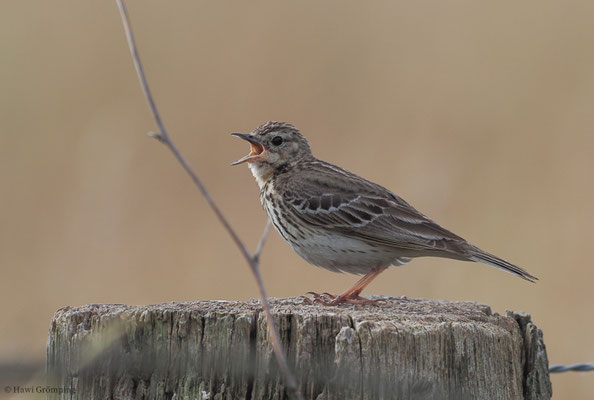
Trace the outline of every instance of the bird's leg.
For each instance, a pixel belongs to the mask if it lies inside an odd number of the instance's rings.
[[[359,298],[361,293],[365,287],[369,285],[380,273],[384,271],[388,267],[379,267],[377,268],[373,268],[370,272],[363,276],[360,280],[356,282],[354,286],[341,295],[339,296],[344,296],[350,298]]]
[[[378,267],[373,269],[356,282],[352,287],[343,293],[337,296],[326,293],[320,294],[312,292],[307,293],[313,295],[313,300],[308,300],[312,303],[317,303],[327,305],[336,305],[345,303],[352,304],[369,304],[376,303],[378,300],[367,299],[360,296],[360,294],[366,286],[382,272],[388,267]]]

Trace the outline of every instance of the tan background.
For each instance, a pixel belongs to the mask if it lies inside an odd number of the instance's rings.
[[[167,2],[142,0],[128,4],[148,76],[168,128],[243,239],[253,248],[265,223],[256,185],[246,166],[231,168],[228,163],[247,153],[247,145],[229,136],[229,132],[248,131],[269,119],[292,121],[310,140],[315,154],[390,188],[435,220],[484,248],[521,265],[541,279],[536,286],[486,266],[444,260],[420,259],[403,268],[390,270],[370,287],[369,293],[485,302],[501,313],[508,309],[529,311],[544,334],[551,363],[594,362],[592,242],[594,238],[594,131],[594,1],[414,2],[392,1],[208,2]],[[48,321],[59,306],[112,302],[138,304],[220,298],[241,300],[256,296],[256,287],[243,261],[195,188],[167,150],[144,134],[155,128],[136,79],[114,2],[25,2],[4,0],[0,20],[0,200],[0,266],[2,273],[0,347],[1,360],[34,361],[43,359]],[[297,296],[309,290],[338,292],[349,286],[356,277],[330,273],[302,262],[274,233],[263,254],[263,274],[271,296]],[[556,399],[587,399],[594,390],[594,373],[553,376]]]

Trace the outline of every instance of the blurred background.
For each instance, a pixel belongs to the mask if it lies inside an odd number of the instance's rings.
[[[335,163],[391,189],[433,219],[485,249],[522,266],[541,280],[535,285],[487,266],[440,259],[419,259],[401,268],[391,268],[372,284],[366,293],[483,302],[502,314],[507,309],[527,311],[543,331],[550,363],[594,362],[592,242],[594,238],[594,3],[590,1],[475,2],[471,1],[372,1],[228,2],[135,0],[127,2],[143,62],[156,100],[170,133],[243,239],[254,249],[265,223],[256,184],[246,166],[231,167],[229,163],[248,153],[248,146],[228,133],[249,131],[267,120],[289,121],[307,136],[317,157]],[[205,299],[245,300],[258,295],[247,265],[194,186],[166,148],[145,135],[156,129],[135,75],[116,5],[112,2],[24,2],[4,0],[0,17],[0,202],[0,266],[2,275],[0,341],[0,361],[27,366],[44,362],[48,323],[58,307],[97,303],[144,304]],[[308,291],[342,292],[358,278],[317,269],[299,258],[273,233],[262,255],[262,272],[271,297],[298,296]],[[555,399],[586,399],[594,390],[594,373],[552,375]]]

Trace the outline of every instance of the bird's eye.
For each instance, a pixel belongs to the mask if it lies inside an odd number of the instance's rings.
[[[279,136],[277,136],[273,138],[271,142],[272,142],[272,144],[276,146],[280,146],[283,142],[283,138]]]

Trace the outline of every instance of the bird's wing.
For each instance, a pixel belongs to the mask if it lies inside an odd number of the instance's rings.
[[[283,191],[284,200],[293,215],[305,224],[375,244],[391,247],[416,251],[442,251],[463,256],[466,241],[462,238],[436,224],[393,193],[378,185],[336,167],[330,166],[335,171],[317,170],[315,174],[305,174],[298,179],[287,183],[287,190]]]

